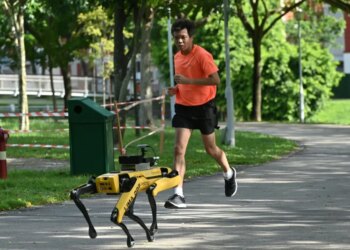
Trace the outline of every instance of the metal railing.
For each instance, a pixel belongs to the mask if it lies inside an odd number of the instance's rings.
[[[71,77],[72,95],[74,97],[103,96],[103,87],[101,78],[83,77]],[[52,96],[52,91],[50,81],[50,77],[46,75],[27,75],[27,95],[32,95],[40,97],[43,96]],[[0,95],[5,95],[18,96],[19,92],[19,79],[17,75],[0,74]],[[62,76],[53,76],[55,96],[63,98],[65,93],[63,80]],[[106,81],[106,96],[112,95],[109,81]]]

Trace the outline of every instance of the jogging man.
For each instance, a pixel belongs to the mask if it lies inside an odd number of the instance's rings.
[[[172,125],[175,129],[174,167],[182,178],[182,182],[174,189],[174,194],[165,203],[165,208],[186,208],[185,198],[183,188],[183,181],[186,169],[185,156],[188,143],[193,130],[196,129],[200,130],[203,143],[206,151],[211,157],[215,159],[222,169],[225,182],[225,195],[228,197],[234,196],[237,190],[236,170],[229,165],[225,152],[216,145],[215,134],[215,128],[218,128],[217,110],[215,103],[216,90],[220,82],[220,78],[218,74],[218,68],[215,63],[211,54],[203,48],[193,43],[194,25],[192,21],[185,19],[178,19],[172,26],[171,31],[175,41],[176,46],[179,51],[174,55],[175,73],[174,79],[176,84],[175,87],[168,88],[168,94],[171,96],[175,95],[175,114],[172,121]]]

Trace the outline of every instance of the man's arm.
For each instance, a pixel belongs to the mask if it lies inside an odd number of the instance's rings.
[[[175,75],[174,78],[175,82],[179,84],[185,84],[204,85],[219,85],[220,81],[220,78],[217,72],[216,72],[208,76],[207,78],[198,78],[194,79],[188,78],[180,74]]]

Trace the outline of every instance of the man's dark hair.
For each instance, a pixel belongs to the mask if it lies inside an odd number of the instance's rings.
[[[179,31],[186,28],[190,37],[192,37],[194,35],[195,27],[194,22],[190,21],[192,20],[184,19],[177,19],[173,24],[171,28],[171,33],[174,34],[174,32]]]

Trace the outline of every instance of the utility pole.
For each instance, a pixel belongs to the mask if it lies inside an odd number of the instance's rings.
[[[169,7],[168,10],[169,15],[168,22],[168,27],[167,25],[168,31],[168,51],[169,63],[170,81],[170,86],[173,87],[174,87],[174,79],[173,62],[173,58],[172,43],[171,24],[171,10]],[[173,95],[172,97],[170,97],[171,118],[173,118],[174,114],[175,114],[174,105],[175,100]]]
[[[302,58],[301,39],[301,24],[302,14],[302,10],[301,8],[297,8],[296,11],[296,17],[298,24],[298,48],[299,60],[298,58],[299,66],[299,109],[300,119],[300,123],[304,123],[304,94],[303,85],[302,66]]]
[[[225,50],[226,73],[226,82],[225,95],[227,102],[227,125],[225,129],[225,133],[223,141],[224,144],[227,145],[234,147],[235,145],[235,139],[234,116],[234,111],[233,94],[233,90],[231,84],[230,62],[229,47],[229,40],[228,19],[228,15],[229,7],[228,0],[224,0],[224,16]]]

